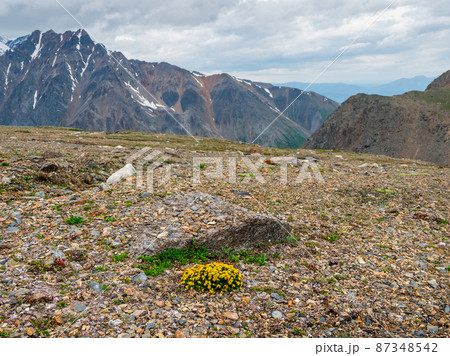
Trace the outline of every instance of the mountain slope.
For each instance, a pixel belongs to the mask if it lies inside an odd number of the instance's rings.
[[[305,142],[303,148],[331,149],[385,155],[395,157],[410,158],[433,162],[444,165],[450,165],[450,72],[446,72],[430,84],[427,90],[423,92],[410,92],[399,96],[387,97],[372,95],[359,94],[349,99],[338,108],[324,123],[322,127]]]
[[[215,137],[249,142],[256,138],[281,112],[291,100],[302,92],[297,89],[276,87],[269,84],[241,80],[226,74],[207,76],[185,70],[167,63],[151,63],[135,60],[129,60],[119,52],[110,53],[101,45],[93,42],[85,31],[79,30],[75,32],[68,31],[63,34],[35,31],[31,35],[7,42],[12,49],[0,56],[0,125],[37,126],[65,126],[83,129],[108,131],[129,130],[183,134],[191,133],[198,136]],[[338,104],[318,94],[306,92],[258,139],[257,144],[285,147],[297,147],[317,129]]]

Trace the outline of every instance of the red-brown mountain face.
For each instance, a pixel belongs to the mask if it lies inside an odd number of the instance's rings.
[[[381,154],[394,157],[417,159],[450,166],[450,70],[433,81],[424,92],[413,91],[398,96],[388,97],[359,94],[350,98],[328,117],[320,129],[311,136],[304,144],[303,148],[330,149],[375,154]]]
[[[167,63],[151,63],[128,59],[119,52],[110,53],[100,44],[94,43],[84,30],[60,34],[50,31],[43,33],[36,30],[29,36],[13,42],[10,49],[0,55],[0,125],[35,126],[64,126],[82,129],[107,131],[130,130],[179,134],[191,133],[198,136],[215,137],[248,142],[256,138],[302,91],[295,89],[238,79],[226,74],[207,76],[185,70]],[[297,147],[316,130],[330,113],[338,107],[338,103],[312,92],[304,92],[300,97],[258,140],[258,144],[283,147]]]

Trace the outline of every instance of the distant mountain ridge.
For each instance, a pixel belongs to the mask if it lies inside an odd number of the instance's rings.
[[[282,87],[235,78],[227,74],[205,76],[197,72],[191,72],[167,63],[151,63],[129,59],[119,52],[111,53],[120,63],[116,62],[102,45],[94,42],[84,30],[68,31],[63,34],[58,34],[51,30],[47,32],[35,31],[30,35],[5,43],[9,48],[0,57],[0,125],[37,126],[63,126],[83,129],[107,131],[129,130],[178,134],[187,134],[186,130],[194,135],[248,142],[256,138],[301,92],[297,89]],[[313,92],[306,92],[258,139],[257,144],[284,147],[297,147],[316,130],[320,127],[327,116],[338,107],[338,103]]]
[[[447,71],[432,82],[424,92],[415,91],[392,97],[360,94],[352,97],[342,104],[306,142],[302,147],[316,149],[330,149],[375,154],[380,154],[393,157],[417,159],[450,166],[450,71]]]
[[[381,95],[386,96],[399,95],[411,91],[423,91],[432,82],[434,78],[422,76],[418,76],[411,78],[402,78],[385,84],[377,85],[370,85],[368,84],[358,85],[342,83],[316,83],[309,86],[311,83],[301,82],[289,82],[280,85],[301,89],[307,89],[316,92],[329,98],[337,102],[342,103],[350,97],[360,93]]]

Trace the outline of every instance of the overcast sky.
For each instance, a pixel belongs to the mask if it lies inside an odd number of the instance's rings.
[[[353,44],[316,82],[344,82],[349,83],[382,82],[422,75],[434,77],[450,69],[450,8],[448,0],[398,0],[367,29],[372,20],[390,4],[392,0],[350,0],[344,1],[324,0],[83,0],[58,0],[80,21],[91,35],[109,49],[122,51],[127,57],[154,62],[165,61],[190,70],[196,70],[206,74],[226,72],[241,78],[276,83],[292,81],[311,81],[354,40]],[[0,0],[0,35],[12,39],[36,30],[62,32],[81,28],[54,0]]]

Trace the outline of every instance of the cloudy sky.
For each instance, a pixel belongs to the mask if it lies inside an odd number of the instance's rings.
[[[400,78],[421,75],[435,77],[450,68],[450,7],[447,0],[396,0],[351,0],[343,1],[327,0],[88,0],[59,0],[96,40],[105,44],[108,49],[120,50],[128,57],[154,62],[165,61],[190,70],[196,70],[206,74],[226,72],[241,78],[276,83],[292,81],[343,82],[350,83],[386,82]],[[11,39],[30,33],[36,29],[62,31],[79,29],[80,25],[66,13],[56,0],[0,0],[0,35]],[[318,79],[317,77],[344,49],[348,49]]]

